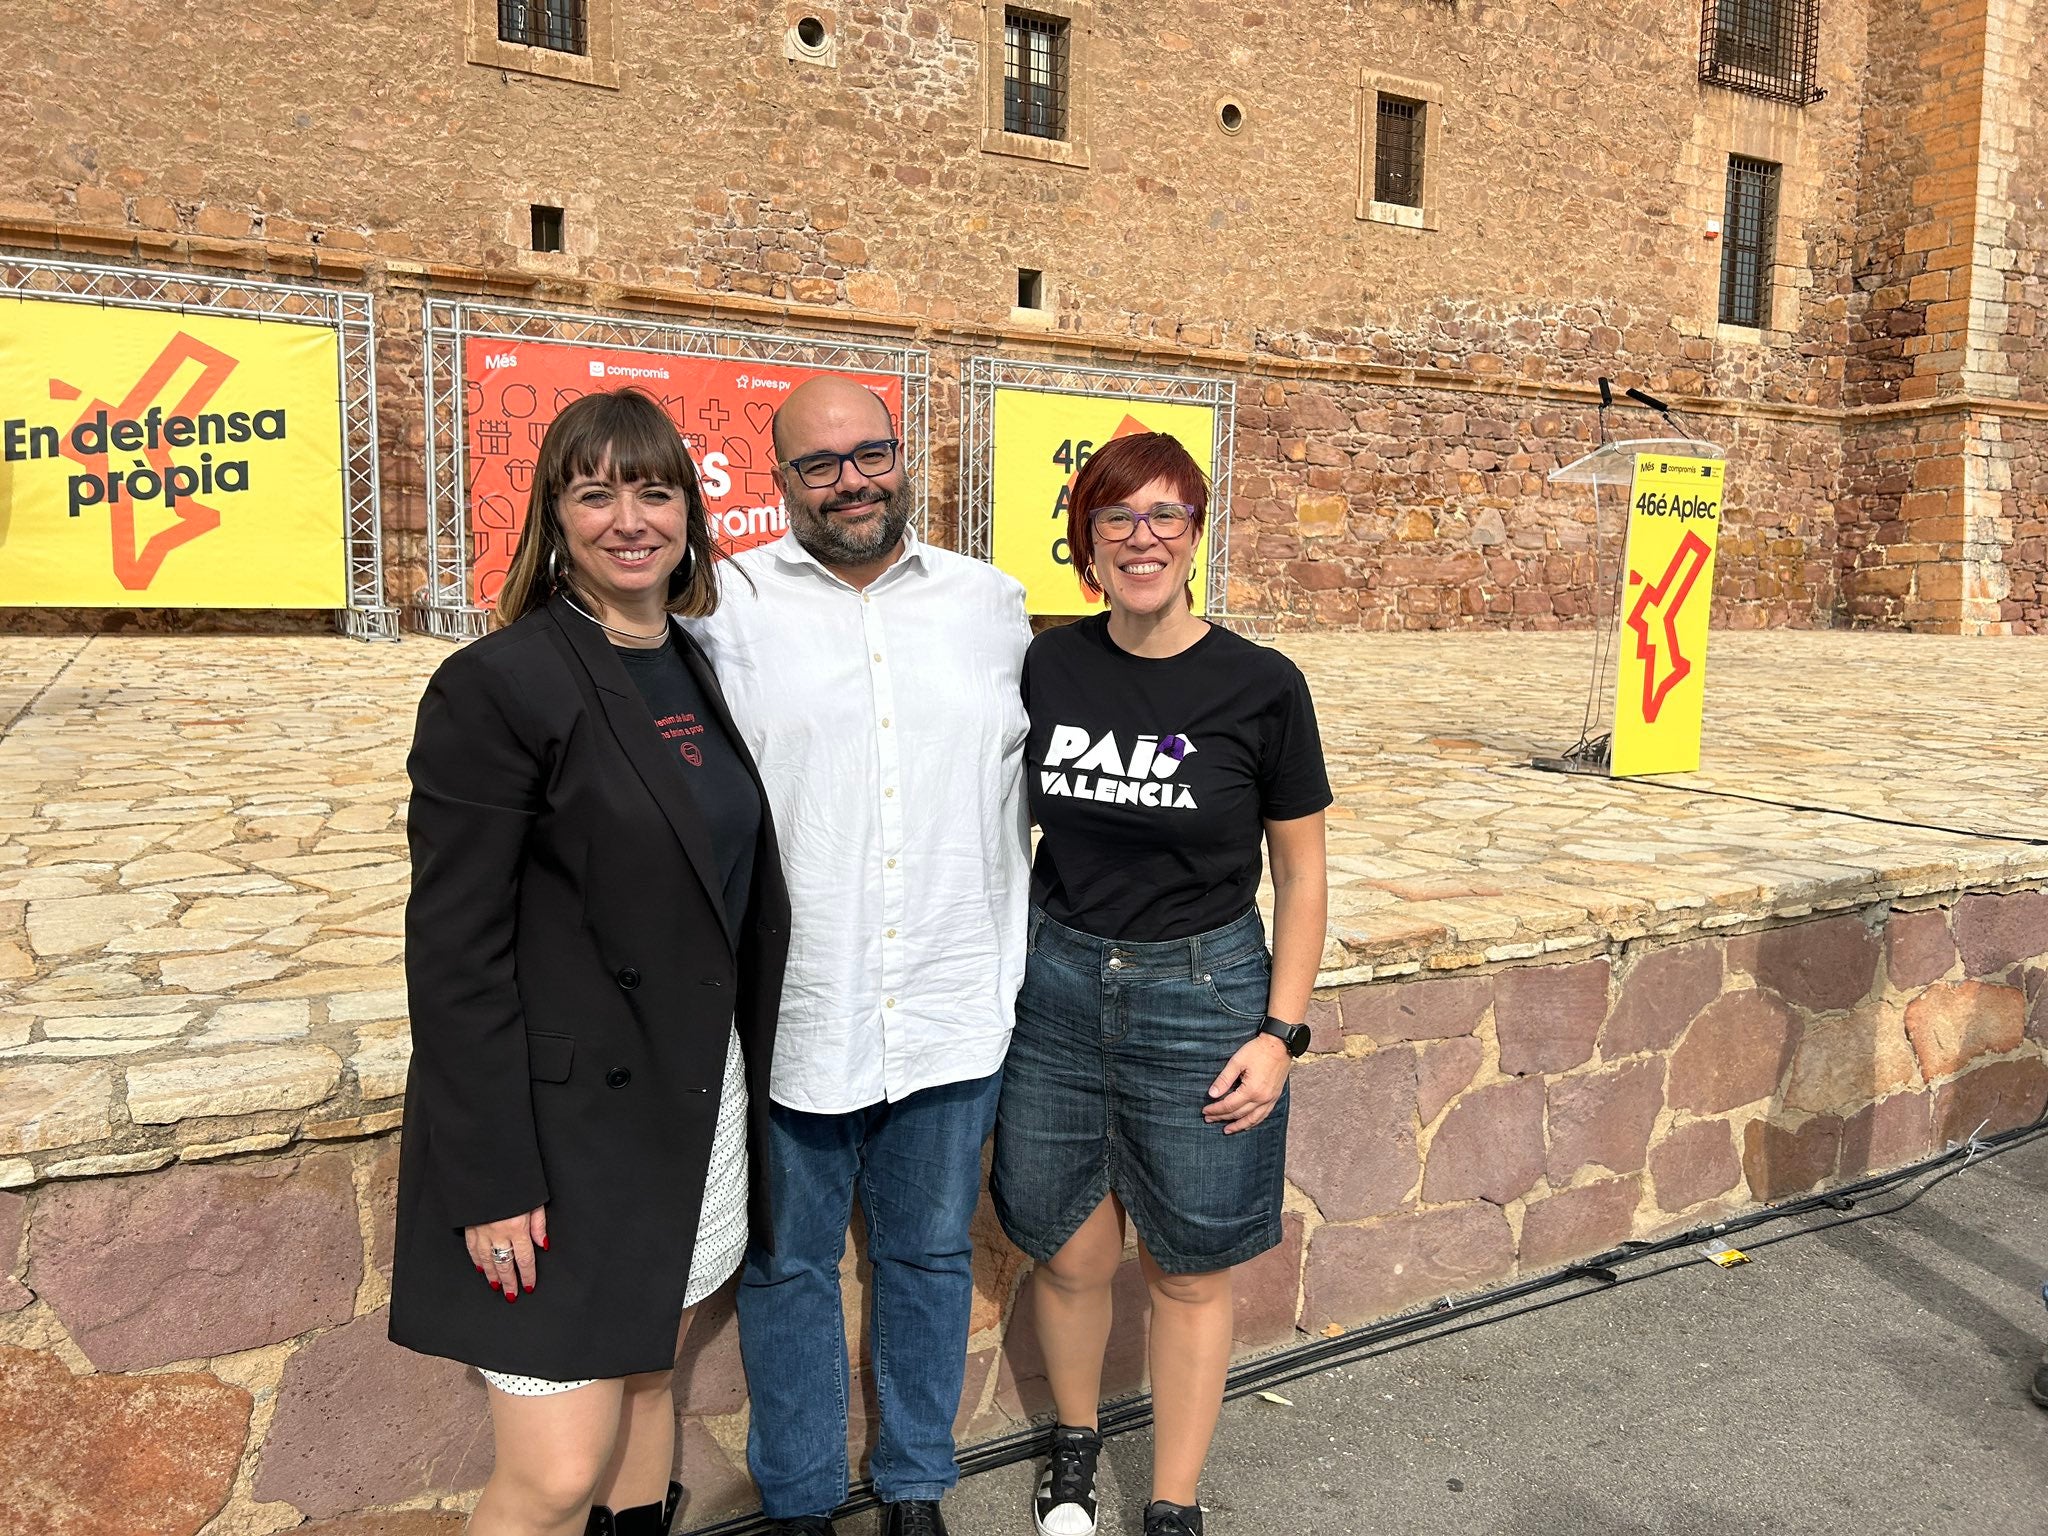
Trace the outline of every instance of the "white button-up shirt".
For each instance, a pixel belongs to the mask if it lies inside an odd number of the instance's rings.
[[[1007,1050],[1024,963],[1029,867],[1022,757],[1027,725],[1018,687],[1029,631],[1020,584],[988,564],[925,544],[907,531],[904,555],[864,590],[855,590],[804,550],[792,533],[723,565],[717,614],[688,626],[708,651],[737,724],[758,763],[774,817],[793,909],[771,1086],[774,1101],[802,1112],[842,1113],[997,1071]]]

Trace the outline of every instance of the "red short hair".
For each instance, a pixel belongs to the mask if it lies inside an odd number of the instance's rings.
[[[1146,432],[1112,438],[1094,453],[1073,480],[1069,498],[1067,540],[1070,557],[1085,593],[1091,600],[1102,597],[1102,587],[1087,576],[1096,556],[1091,518],[1095,509],[1121,503],[1154,481],[1164,480],[1172,486],[1177,497],[1192,508],[1192,539],[1199,543],[1205,524],[1209,498],[1209,481],[1191,454],[1178,440],[1166,433]]]

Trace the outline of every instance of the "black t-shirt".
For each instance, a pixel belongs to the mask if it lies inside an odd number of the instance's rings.
[[[1176,657],[1156,659],[1130,655],[1109,638],[1107,615],[1098,615],[1036,636],[1023,663],[1023,695],[1030,721],[1025,761],[1031,808],[1042,834],[1033,869],[1032,897],[1054,921],[1098,937],[1144,942],[1182,937],[1224,926],[1253,906],[1262,870],[1263,822],[1311,815],[1332,803],[1313,706],[1304,677],[1287,657],[1216,626]]]
[[[740,933],[749,896],[761,813],[760,795],[733,745],[706,704],[702,691],[673,640],[655,649],[613,647],[648,706],[663,742],[676,754],[694,800],[709,830],[723,883],[722,899],[733,933]]]

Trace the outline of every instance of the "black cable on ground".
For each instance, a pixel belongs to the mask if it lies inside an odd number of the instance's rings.
[[[2009,841],[2031,846],[2048,846],[2048,836],[1968,828],[1888,816],[1846,808],[1773,798],[1768,796],[1676,782],[1652,776],[1630,777],[1625,782],[1631,785],[1717,798],[1724,798],[1789,810],[1814,813],[1877,824],[1985,840]]]
[[[1833,1218],[1763,1237],[1746,1245],[1753,1250],[1908,1208],[1934,1187],[1970,1167],[2048,1135],[2048,1111],[2031,1124],[1981,1139],[1976,1136],[1908,1167],[1648,1241],[1632,1241],[1562,1269],[1354,1329],[1331,1338],[1308,1341],[1238,1364],[1226,1377],[1225,1399],[1233,1400],[1305,1377],[1710,1262],[1703,1252],[1633,1273],[1621,1267],[1824,1210]],[[1039,1456],[1049,1442],[1050,1427],[1030,1426],[973,1446],[958,1457],[963,1478]],[[1105,1437],[1145,1427],[1151,1422],[1150,1394],[1139,1394],[1104,1406],[1099,1425]],[[762,1536],[770,1523],[757,1512],[694,1529],[693,1536]],[[834,1515],[842,1518],[877,1506],[872,1483],[864,1480]],[[1923,1183],[1896,1202],[1864,1208],[1861,1203],[1923,1179]]]

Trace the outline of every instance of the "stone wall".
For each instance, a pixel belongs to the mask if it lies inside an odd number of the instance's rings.
[[[2005,519],[2004,563],[2008,583],[2003,602],[2004,616],[2017,633],[2048,634],[2048,420],[2007,419],[2003,424],[2004,472],[2011,484],[2002,497],[2001,511]]]
[[[1961,10],[1923,0],[1883,0],[1870,13],[1873,52],[1882,40],[1890,68],[1870,74],[1863,109],[1867,142],[1849,303],[1845,403],[1851,408],[1845,457],[1861,467],[1844,488],[1840,591],[1851,618],[1967,632],[2039,632],[2040,504],[2033,477],[2015,470],[2012,442],[2039,430],[2046,393],[2037,337],[2045,313],[2038,189],[2041,136],[2048,100],[2043,46],[2032,0],[2003,0]]]
[[[1650,1237],[1911,1161],[1958,1140],[2031,1122],[2048,1104],[2048,890],[2020,890],[1869,907],[1728,936],[1617,945],[1593,958],[1387,979],[1318,994],[1312,1051],[1295,1073],[1285,1243],[1240,1274],[1236,1346],[1245,1355],[1566,1264],[1631,1237]],[[162,1511],[158,1531],[253,1536],[290,1528],[365,1536],[451,1536],[490,1463],[482,1386],[466,1368],[410,1355],[385,1341],[396,1138],[380,1134],[120,1177],[48,1180],[0,1198],[0,1463],[16,1468],[7,1493],[16,1516],[58,1536],[117,1528],[139,1505]],[[1033,1332],[1028,1268],[983,1209],[968,1379],[957,1427],[970,1442],[1009,1430],[1050,1406]],[[679,1365],[680,1475],[692,1491],[686,1524],[747,1507],[744,1389],[727,1294],[701,1310]],[[1143,1386],[1143,1286],[1133,1260],[1121,1272],[1106,1388],[1114,1394]],[[848,1317],[859,1334],[864,1275],[857,1244],[845,1259]],[[871,1393],[864,1372],[854,1450],[870,1445]]]
[[[143,0],[86,6],[39,7],[13,37],[19,66],[0,86],[0,247],[366,284],[379,300],[383,486],[395,604],[415,597],[424,574],[418,315],[427,291],[909,339],[933,351],[938,471],[930,487],[942,532],[956,499],[957,374],[969,352],[1230,374],[1239,380],[1248,521],[1233,602],[1291,625],[1550,627],[1587,621],[1586,535],[1573,505],[1535,489],[1555,450],[1584,444],[1594,376],[1648,385],[1737,446],[1740,492],[1716,608],[1725,624],[1803,624],[1841,617],[1930,628],[2038,626],[2037,609],[2006,591],[2027,567],[1995,519],[2039,522],[2042,498],[2025,477],[2006,493],[1947,415],[1929,439],[1970,519],[1968,536],[1912,542],[1913,562],[1855,543],[1839,560],[1833,512],[1900,522],[1899,492],[1840,482],[1861,451],[1855,409],[1926,402],[1994,376],[2038,401],[2043,231],[2033,209],[2042,80],[2030,0],[1959,12],[1922,0],[1856,0],[1824,7],[1817,102],[1797,109],[1698,82],[1696,12],[1638,3],[1582,16],[1531,0],[1413,1],[1374,19],[1329,0],[1241,13],[1163,4],[1077,8],[1073,152],[1050,159],[989,130],[995,6],[910,0],[817,8],[833,40],[824,64],[791,56],[781,16],[711,5],[640,12],[594,0],[607,58],[588,83],[521,68],[471,35],[464,7],[284,4],[251,16],[166,15]],[[1718,220],[1730,153],[1784,166],[1770,324],[1756,331],[1717,324]],[[1360,163],[1374,82],[1423,92],[1437,117],[1421,229],[1369,218]],[[531,203],[565,209],[567,250],[527,250]],[[1015,311],[1015,273],[1045,273],[1046,310]],[[166,628],[176,616],[127,614],[90,623]],[[1217,121],[1225,96],[1243,110],[1239,133]]]

